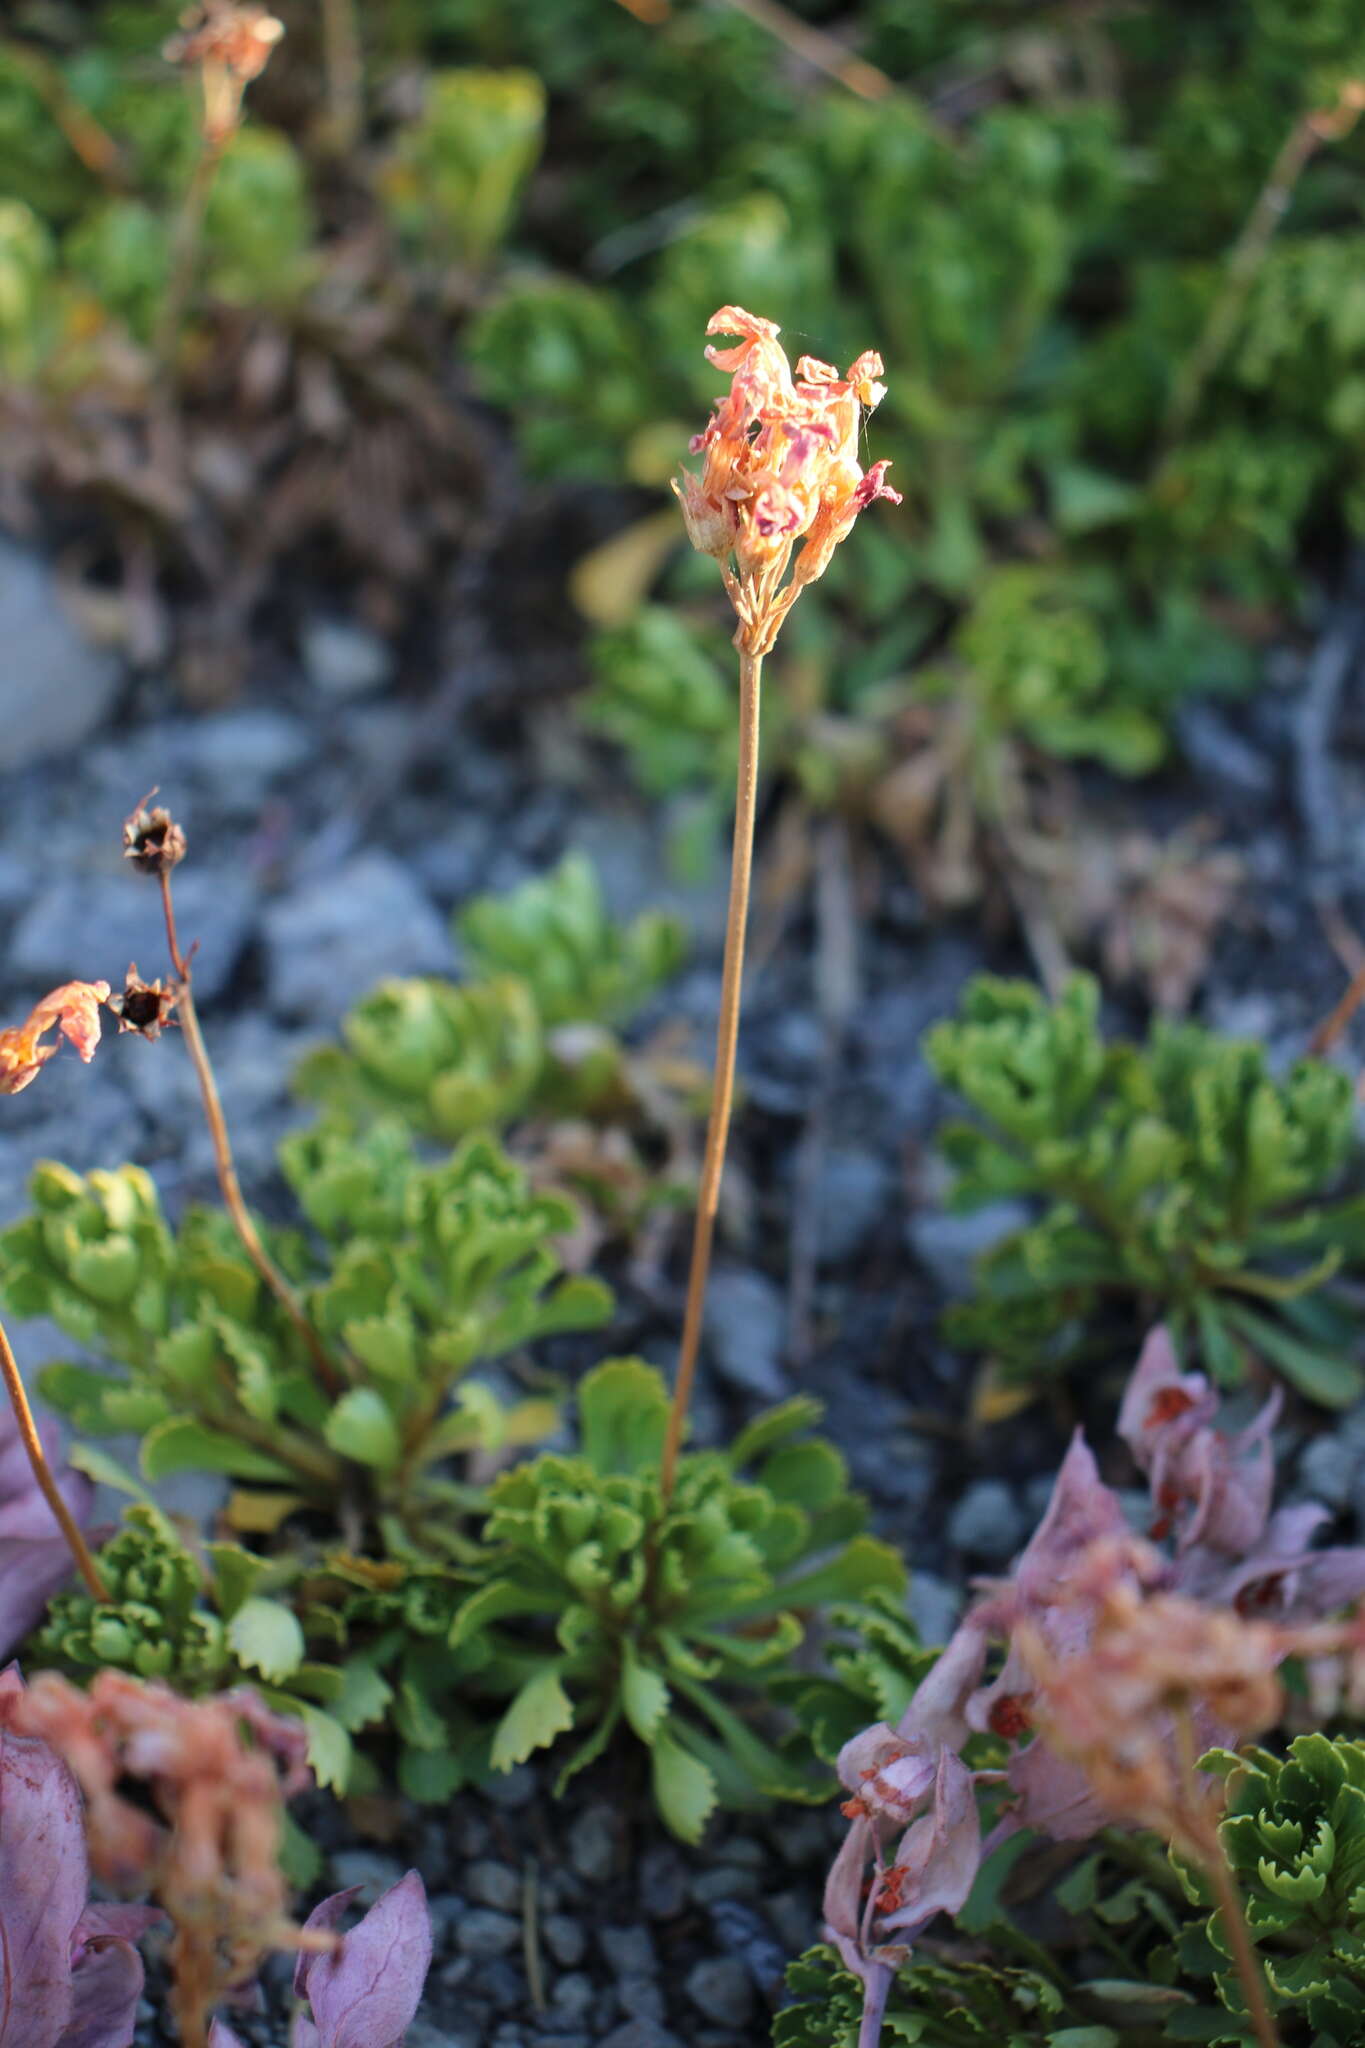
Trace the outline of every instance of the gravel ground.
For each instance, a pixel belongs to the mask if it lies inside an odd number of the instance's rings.
[[[200,940],[194,979],[249,1197],[267,1211],[280,1205],[273,1146],[298,1115],[286,1084],[292,1064],[379,975],[454,968],[448,913],[474,891],[505,887],[578,845],[591,852],[619,909],[668,899],[693,926],[693,960],[665,1007],[693,1023],[705,1057],[717,991],[724,874],[685,892],[665,872],[658,826],[584,746],[552,697],[510,718],[519,671],[466,626],[423,693],[406,694],[383,645],[341,620],[318,618],[295,665],[262,675],[233,708],[191,717],[164,686],[132,682],[69,633],[42,564],[0,548],[0,636],[21,676],[0,748],[0,996],[7,1019],[60,980],[163,971],[156,898],[119,857],[120,820],[154,783],[189,830],[192,856],[177,881],[182,936]],[[916,1044],[979,967],[1028,971],[1023,955],[965,922],[932,924],[899,875],[860,934],[860,993],[841,1061],[829,1074],[809,916],[798,914],[749,984],[734,1179],[750,1191],[715,1278],[697,1422],[705,1435],[800,1384],[819,1392],[883,1533],[904,1547],[916,1571],[913,1605],[927,1638],[943,1638],[970,1573],[1003,1567],[1033,1524],[1074,1414],[1040,1405],[1002,1430],[968,1431],[964,1369],[935,1333],[940,1305],[1009,1215],[945,1216],[929,1140],[943,1104]],[[527,1769],[487,1800],[459,1799],[448,1816],[398,1814],[391,1842],[342,1838],[334,1809],[316,1816],[334,1883],[388,1883],[415,1859],[431,1891],[439,1941],[427,2006],[409,2047],[734,2048],[764,2040],[784,1960],[812,1938],[831,1816],[788,1811],[768,1827],[728,1822],[702,1856],[687,1854],[639,1823],[613,1769],[588,1778],[559,1806]],[[1293,1057],[1346,978],[1323,933],[1322,908],[1365,930],[1365,694],[1359,669],[1361,613],[1347,603],[1325,616],[1316,653],[1274,657],[1265,689],[1247,705],[1199,707],[1183,721],[1184,766],[1136,792],[1096,784],[1091,800],[1159,832],[1196,812],[1212,817],[1246,864],[1248,887],[1215,947],[1196,1013]],[[213,1193],[212,1162],[182,1048],[109,1038],[89,1072],[67,1057],[6,1109],[0,1143],[0,1206],[15,1215],[32,1162],[53,1155],[81,1168],[133,1158],[151,1168],[170,1207]],[[1290,1420],[1283,1442],[1301,1453],[1300,1482],[1365,1532],[1364,1411],[1323,1428]],[[666,1364],[676,1338],[673,1305],[626,1291],[617,1335]],[[794,1229],[809,1248],[811,1297],[798,1305],[802,1357],[794,1362],[788,1255]],[[18,1327],[20,1358],[42,1362],[50,1332]],[[263,2048],[284,2034],[265,2018],[242,2027]],[[1101,1388],[1078,1404],[1104,1415]],[[809,1138],[817,1099],[824,1146]]]

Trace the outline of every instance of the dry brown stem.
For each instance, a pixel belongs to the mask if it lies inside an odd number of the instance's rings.
[[[35,1480],[50,1508],[72,1553],[76,1566],[91,1596],[102,1603],[107,1597],[106,1589],[85,1539],[61,1494],[48,1463],[7,1333],[0,1324],[0,1370]]]
[[[671,1497],[687,1411],[694,1382],[719,1196],[732,1111],[757,799],[762,656],[740,647],[739,755],[735,817],[714,1078],[695,1223],[680,1357],[661,1466],[661,1492],[665,1505]]]
[[[180,987],[177,1013],[198,1080],[223,1199],[240,1240],[257,1273],[283,1307],[307,1349],[323,1385],[335,1396],[344,1391],[344,1383],[291,1285],[267,1252],[244,1201],[213,1070],[201,1031],[193,995],[190,960],[182,953],[177,932],[169,870],[163,868],[159,875],[170,959]]]

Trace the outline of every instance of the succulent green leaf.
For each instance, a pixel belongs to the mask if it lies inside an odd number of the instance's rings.
[[[549,1662],[522,1685],[497,1724],[490,1756],[493,1768],[504,1772],[527,1760],[537,1749],[548,1748],[574,1724],[574,1709],[562,1683],[560,1666]]]
[[[337,1400],[324,1425],[324,1436],[329,1446],[340,1455],[381,1471],[391,1470],[402,1457],[402,1442],[392,1411],[380,1393],[374,1388],[354,1388]]]
[[[239,1661],[272,1682],[284,1680],[297,1671],[305,1656],[305,1642],[299,1620],[290,1608],[273,1599],[252,1595],[236,1608],[228,1621],[228,1641]]]

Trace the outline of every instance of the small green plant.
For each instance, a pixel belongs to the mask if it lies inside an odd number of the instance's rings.
[[[1052,1973],[1007,1960],[941,1956],[932,1961],[914,1958],[899,1970],[885,2013],[882,2038],[893,2043],[920,2044],[920,2048],[972,2048],[991,2041],[999,2048],[1119,2048],[1120,2035],[1105,2025],[1078,2025],[1073,2003]],[[863,1986],[830,1947],[818,1946],[788,1966],[787,1984],[794,2001],[774,2018],[773,2048],[862,2048]]]
[[[523,186],[540,155],[546,96],[541,80],[529,71],[464,69],[436,72],[427,80],[423,111],[401,132],[383,180],[383,195],[401,231],[436,257],[478,266],[487,262],[508,234]]]
[[[450,1643],[479,1652],[476,1691],[510,1695],[493,1736],[491,1762],[503,1770],[574,1732],[580,1740],[559,1775],[561,1784],[600,1754],[623,1724],[648,1750],[655,1801],[667,1825],[684,1840],[697,1840],[715,1804],[751,1804],[756,1796],[821,1797],[828,1781],[757,1728],[736,1693],[762,1697],[801,1645],[811,1611],[903,1589],[903,1570],[892,1553],[862,1533],[863,1506],[849,1494],[843,1461],[829,1444],[803,1437],[819,1406],[798,1399],[750,1424],[727,1451],[685,1453],[670,1497],[661,1490],[660,1462],[669,1414],[669,1398],[659,1375],[638,1361],[616,1360],[595,1368],[578,1388],[579,1449],[575,1455],[543,1454],[494,1482],[477,1573],[483,1582],[455,1613]]]
[[[594,869],[582,856],[569,855],[548,875],[533,878],[510,892],[475,899],[458,915],[456,932],[475,968],[485,976],[516,975],[530,991],[546,1025],[617,1022],[635,1010],[678,971],[683,957],[683,934],[676,918],[647,911],[625,926],[610,918]]]
[[[1363,1380],[1352,1352],[1352,1322],[1331,1283],[1361,1251],[1365,1217],[1359,1199],[1337,1196],[1354,1144],[1350,1078],[1320,1060],[1302,1059],[1281,1078],[1271,1074],[1262,1048],[1190,1025],[1157,1022],[1146,1046],[1103,1041],[1096,982],[1077,975],[1053,1005],[1029,984],[981,977],[969,988],[958,1017],[931,1030],[926,1050],[937,1075],[976,1110],[980,1123],[949,1125],[940,1143],[956,1175],[953,1203],[965,1209],[1003,1196],[1040,1202],[1039,1220],[1009,1234],[979,1259],[975,1299],[949,1310],[949,1332],[962,1346],[987,1350],[1013,1375],[1028,1378],[1063,1369],[1088,1350],[1104,1303],[1126,1300],[1168,1321],[1179,1344],[1196,1347],[1215,1380],[1235,1384],[1253,1355],[1275,1367],[1312,1399],[1337,1407],[1357,1397]]]
[[[332,1386],[219,1212],[191,1211],[174,1235],[163,1219],[150,1178],[133,1166],[82,1178],[53,1163],[38,1168],[31,1184],[35,1212],[0,1239],[0,1291],[15,1315],[45,1314],[119,1371],[60,1362],[42,1374],[42,1393],[86,1434],[142,1433],[142,1473],[151,1480],[185,1468],[218,1471],[271,1496],[276,1521],[309,1504],[334,1517],[395,1514],[412,1541],[439,1544],[453,1495],[438,1468],[454,1452],[535,1436],[553,1426],[553,1404],[541,1398],[503,1409],[487,1387],[463,1385],[470,1370],[550,1332],[593,1327],[609,1313],[610,1295],[597,1281],[563,1275],[552,1240],[573,1227],[576,1212],[563,1196],[535,1194],[491,1139],[471,1138],[442,1163],[420,1162],[405,1131],[382,1123],[361,1137],[323,1127],[287,1140],[283,1161],[314,1235],[281,1234],[274,1247],[338,1376]],[[268,1526],[272,1508],[259,1500],[241,1510],[252,1527]]]
[[[1268,1982],[1273,2009],[1291,2028],[1302,2015],[1317,2042],[1345,2047],[1365,2032],[1365,1743],[1313,1733],[1295,1737],[1283,1758],[1259,1747],[1244,1753],[1216,1752],[1202,1763],[1228,1779],[1227,1807],[1218,1832],[1245,1903],[1247,1921]],[[1229,1950],[1204,1877],[1193,1867],[1180,1865],[1190,1899],[1210,1915],[1185,1931],[1179,1946],[1180,1961],[1191,1976],[1213,1978],[1219,1998],[1233,2015],[1243,2011]],[[1226,2031],[1199,2038],[1235,2044],[1243,2035],[1231,2024]]]
[[[677,920],[650,912],[623,926],[609,918],[594,871],[585,860],[570,855],[549,875],[469,904],[457,921],[457,935],[479,978],[457,983],[435,978],[385,981],[348,1014],[342,1025],[343,1047],[324,1047],[306,1057],[296,1077],[300,1091],[352,1123],[378,1113],[400,1116],[416,1131],[447,1140],[533,1114],[586,1114],[618,1105],[630,1090],[623,1047],[608,1026],[638,1007],[678,969],[683,941]]]

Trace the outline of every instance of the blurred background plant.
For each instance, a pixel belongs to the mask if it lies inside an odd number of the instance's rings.
[[[503,406],[531,472],[560,486],[623,485],[612,576],[577,582],[597,641],[590,717],[623,743],[647,789],[712,794],[716,691],[704,655],[720,607],[648,510],[715,383],[696,341],[715,306],[742,299],[829,360],[880,347],[891,395],[878,427],[907,503],[894,525],[858,535],[783,649],[801,740],[776,772],[858,783],[867,808],[950,898],[980,890],[978,829],[1027,841],[1017,750],[1139,775],[1161,758],[1182,696],[1246,683],[1256,642],[1297,613],[1303,548],[1326,567],[1365,520],[1358,480],[1365,424],[1361,103],[1365,34],[1350,6],[1209,5],[1193,26],[1175,0],[1021,22],[1004,6],[864,4],[850,21],[824,0],[799,0],[773,24],[739,7],[675,0],[640,13],[610,0],[534,0],[512,13],[488,0],[367,8],[282,3],[283,36],[215,154],[193,279],[176,283],[176,212],[205,133],[199,100],[160,54],[177,25],[175,8],[19,0],[0,45],[0,349],[15,500],[97,529],[125,607],[124,637],[145,655],[175,642],[183,679],[200,692],[225,688],[247,625],[298,576],[354,572],[359,607],[386,630],[409,620],[431,570],[472,542],[488,509],[493,454],[469,396]],[[178,437],[141,437],[168,317],[177,330]],[[664,630],[642,606],[658,582],[694,606],[671,626],[665,677],[639,679]],[[965,688],[984,728],[964,759],[957,708]],[[814,766],[851,717],[854,761]],[[663,740],[691,735],[665,769]]]

